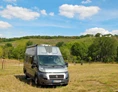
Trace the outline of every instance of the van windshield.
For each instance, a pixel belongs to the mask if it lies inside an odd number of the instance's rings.
[[[57,65],[64,65],[65,63],[62,56],[58,56],[50,55],[39,55],[39,64],[44,65],[50,65],[48,66],[52,65],[50,66]]]

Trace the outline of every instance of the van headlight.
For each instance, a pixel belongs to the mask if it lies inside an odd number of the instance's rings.
[[[64,68],[65,72],[69,71],[67,69],[67,67]]]
[[[69,71],[65,72],[65,78],[68,79],[69,77],[69,73],[67,72]]]
[[[39,71],[44,72],[45,72],[45,69],[41,66],[39,66]]]

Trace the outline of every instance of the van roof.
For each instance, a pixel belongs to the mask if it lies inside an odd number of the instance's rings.
[[[37,51],[38,51],[37,54],[40,55],[61,55],[61,53],[58,47],[50,46],[38,46]]]
[[[37,54],[38,55],[57,55],[61,56],[62,55],[58,47],[49,45],[42,44],[40,45],[36,45],[28,46],[26,50],[26,54],[33,55]]]

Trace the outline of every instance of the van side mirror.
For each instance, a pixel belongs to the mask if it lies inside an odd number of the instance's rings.
[[[32,68],[37,67],[37,64],[35,63],[33,63],[31,67]]]
[[[65,64],[68,68],[68,63],[66,62],[65,63]]]

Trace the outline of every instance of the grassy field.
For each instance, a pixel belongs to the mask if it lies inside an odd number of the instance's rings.
[[[82,65],[78,64],[74,65],[75,64],[69,64],[69,68],[70,78],[69,85],[65,86],[57,86],[56,88],[50,87],[44,88],[36,87],[30,80],[26,80],[22,71],[23,67],[22,64],[17,61],[12,61],[6,60],[5,63],[4,69],[2,69],[2,66],[0,62],[0,92],[118,92],[118,64],[99,64],[95,63],[91,64],[86,64]]]

